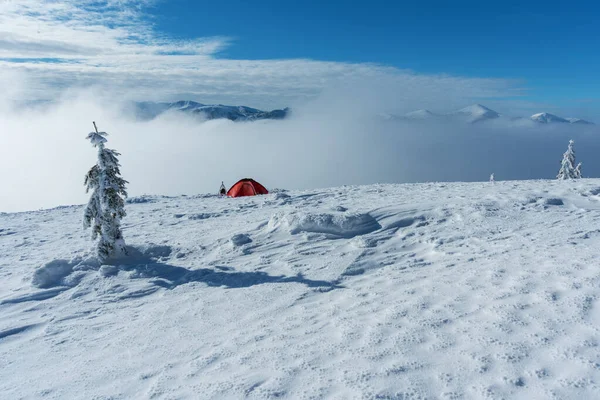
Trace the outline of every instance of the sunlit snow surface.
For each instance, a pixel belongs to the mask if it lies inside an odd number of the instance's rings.
[[[283,192],[252,198],[231,199],[206,196],[133,198],[128,203],[123,235],[131,247],[129,257],[101,266],[89,257],[89,233],[82,229],[82,206],[15,214],[0,214],[0,393],[2,398],[89,399],[255,399],[278,398],[301,399],[532,398],[585,399],[600,398],[600,179],[575,182],[539,181],[366,186]]]

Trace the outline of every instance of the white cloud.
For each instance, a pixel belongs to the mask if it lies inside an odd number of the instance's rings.
[[[296,100],[315,96],[325,88],[369,84],[384,87],[383,96],[401,104],[403,98],[410,97],[417,105],[434,103],[443,97],[458,105],[477,98],[514,96],[523,93],[519,83],[513,80],[457,77],[441,75],[423,75],[382,65],[316,61],[305,59],[283,60],[236,60],[219,58],[218,53],[232,42],[226,37],[201,38],[185,41],[169,39],[153,30],[144,13],[152,2],[141,0],[111,0],[100,3],[92,0],[71,0],[56,2],[42,0],[0,1],[0,73],[17,70],[25,75],[28,84],[18,96],[25,99],[56,98],[66,89],[95,87],[102,91],[140,99],[177,99],[183,96],[204,101],[224,101],[230,99],[248,102],[255,106],[283,106]]]

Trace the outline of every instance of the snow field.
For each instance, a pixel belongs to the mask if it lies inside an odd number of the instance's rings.
[[[600,179],[571,182],[543,181],[354,186],[299,192],[281,192],[253,198],[225,199],[214,196],[144,197],[129,199],[123,229],[130,256],[101,265],[88,254],[91,244],[82,226],[82,207],[75,206],[35,212],[0,215],[0,392],[10,398],[72,398],[343,399],[600,398],[599,306],[600,284]]]

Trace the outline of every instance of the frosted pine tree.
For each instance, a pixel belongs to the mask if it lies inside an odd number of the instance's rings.
[[[127,196],[125,185],[129,182],[120,177],[120,165],[118,159],[119,153],[114,150],[105,148],[107,132],[99,132],[94,121],[95,132],[88,133],[87,138],[98,151],[98,160],[85,176],[86,193],[92,192],[84,214],[84,228],[92,227],[92,239],[97,240],[96,251],[98,258],[102,261],[117,253],[126,254],[125,246],[119,221],[126,215],[124,208],[124,200]]]
[[[557,179],[561,180],[572,179],[576,179],[581,177],[581,173],[580,166],[575,167],[575,152],[573,147],[574,141],[570,139],[567,151],[563,155],[563,159],[561,162],[561,166],[557,175]]]
[[[575,169],[575,178],[578,179],[582,178],[581,168],[582,162],[578,163]]]

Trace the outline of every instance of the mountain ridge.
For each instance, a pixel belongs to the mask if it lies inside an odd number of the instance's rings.
[[[151,120],[165,113],[174,112],[181,112],[200,117],[206,120],[221,119],[228,119],[232,121],[252,121],[268,119],[283,119],[287,117],[289,113],[289,108],[270,110],[272,111],[265,111],[250,107],[244,106],[235,106],[219,104],[205,104],[189,100],[181,100],[174,102],[135,102],[133,105],[135,117],[143,120]]]
[[[508,117],[497,112],[483,105],[476,103],[452,112],[446,113],[436,113],[426,109],[421,109],[407,113],[402,116],[397,116],[389,113],[389,119],[397,119],[417,121],[438,120],[448,119],[449,120],[461,120],[468,123],[476,123],[503,118],[509,118],[513,121],[520,120],[533,122],[543,124],[564,123],[569,124],[594,125],[594,123],[589,121],[578,118],[565,118],[549,113],[545,112],[533,114],[529,117]]]
[[[290,108],[277,109],[266,111],[242,105],[238,106],[219,104],[206,104],[188,100],[182,100],[173,102],[155,102],[147,101],[134,103],[134,113],[137,119],[150,120],[166,113],[180,112],[200,117],[205,120],[222,119],[228,119],[232,121],[253,121],[271,119],[279,120],[287,117],[290,112]],[[505,118],[511,121],[532,122],[539,124],[563,124],[594,125],[594,123],[583,119],[572,117],[564,118],[557,115],[545,112],[537,113],[527,117],[510,117],[502,114],[482,104],[476,103],[448,113],[436,113],[424,108],[401,115],[386,113],[379,113],[380,118],[387,120],[432,121],[441,121],[445,120],[465,122],[471,124]]]

